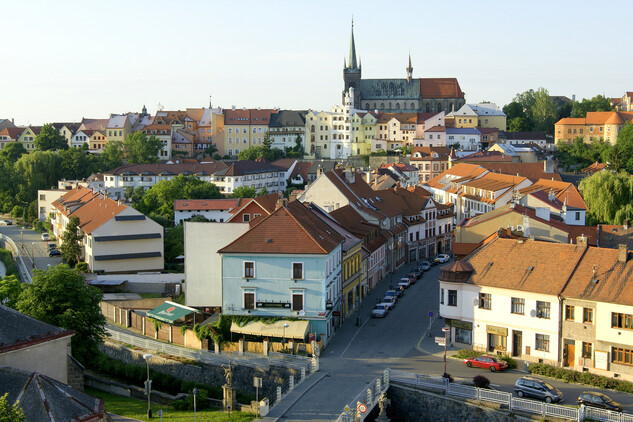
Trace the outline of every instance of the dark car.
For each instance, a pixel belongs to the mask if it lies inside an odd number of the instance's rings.
[[[526,397],[531,397],[546,401],[547,403],[558,402],[562,401],[563,397],[563,393],[544,380],[531,377],[522,377],[517,380],[514,388],[515,392],[519,398]]]
[[[57,249],[50,249],[49,252],[49,257],[56,256],[60,256],[61,254],[61,252]]]
[[[590,406],[619,412],[623,412],[623,407],[620,403],[616,402],[606,395],[599,392],[585,391],[578,397],[578,403]]]
[[[422,261],[418,267],[420,270],[424,271],[428,271],[431,269],[432,265],[429,261]]]
[[[495,356],[484,355],[474,358],[470,358],[464,359],[464,363],[469,367],[477,367],[489,369],[492,373],[493,372],[499,371],[507,369],[508,365],[507,362]]]
[[[47,247],[49,251],[52,249],[57,249],[57,245],[53,242],[49,242],[51,243],[47,243]]]
[[[419,268],[415,268],[411,270],[411,272],[407,275],[410,277],[418,279],[421,278],[421,277],[423,273]]]

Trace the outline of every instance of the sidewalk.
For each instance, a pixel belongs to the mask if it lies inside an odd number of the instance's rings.
[[[329,375],[329,372],[322,372],[320,371],[309,376],[290,392],[283,396],[281,401],[275,404],[268,415],[260,419],[261,420],[267,422],[274,422],[284,417],[287,411],[293,407],[295,403],[301,399],[306,393],[325,377]]]

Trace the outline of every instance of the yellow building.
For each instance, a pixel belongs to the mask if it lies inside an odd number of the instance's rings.
[[[601,140],[613,145],[616,143],[619,132],[627,122],[633,122],[633,112],[611,111],[609,112],[588,112],[585,118],[564,118],[558,121],[555,125],[555,143],[562,141],[570,142],[580,136],[587,144],[593,140]]]
[[[106,133],[107,141],[117,141],[124,142],[129,134],[132,132],[132,124],[128,115],[122,115],[112,114],[109,119],[106,128]]]
[[[447,114],[446,119],[448,120],[453,119],[455,128],[474,128],[478,126],[478,115],[468,104],[464,104],[459,110]]]
[[[237,156],[241,152],[253,146],[261,146],[270,124],[270,117],[272,113],[277,113],[277,110],[271,109],[244,109],[238,109],[224,110],[224,150],[228,156]]]
[[[306,115],[306,153],[307,153],[316,158],[329,157],[329,150],[331,138],[331,133],[332,117],[331,113],[322,111],[320,112],[309,111]]]
[[[40,132],[42,128],[41,126],[29,126],[22,132],[17,141],[23,145],[27,152],[33,152],[36,148],[34,142],[35,138]]]

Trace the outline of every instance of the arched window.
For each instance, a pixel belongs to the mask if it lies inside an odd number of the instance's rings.
[[[373,108],[376,109],[376,104],[374,101],[373,106]]]
[[[392,104],[393,103],[389,102],[389,109],[392,109]]]
[[[311,131],[314,132],[315,130],[315,125],[312,125],[311,127]]]
[[[381,103],[381,107],[380,105],[381,109],[384,109],[385,108],[384,103]]]
[[[396,103],[396,109],[398,109],[399,111],[400,107],[400,103]]]
[[[437,106],[437,111],[438,113],[442,111],[442,107],[441,103],[438,103]]]
[[[430,112],[430,104],[428,103],[426,103],[426,111],[427,113]]]
[[[370,106],[369,103],[366,103],[365,105],[365,109],[369,109]]]
[[[416,108],[414,103],[411,103],[411,109],[415,109]]]

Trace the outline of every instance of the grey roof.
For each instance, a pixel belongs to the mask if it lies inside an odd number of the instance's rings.
[[[270,122],[268,127],[278,127],[301,126],[305,126],[305,117],[306,111],[285,110],[281,110],[277,113],[271,114]]]
[[[56,338],[67,335],[72,335],[73,332],[52,325],[38,320],[8,307],[0,304],[0,353],[9,348],[13,350],[16,348],[28,346],[32,342],[41,341],[50,338]]]
[[[325,161],[315,161],[310,168],[308,172],[308,174],[316,174],[319,167],[320,166],[323,170],[323,172],[325,172],[333,170],[336,166],[338,162],[336,161],[327,160]]]
[[[212,174],[228,165],[223,162],[213,162],[211,163],[174,163],[170,164],[164,163],[138,164],[127,164],[109,171],[104,172],[104,175],[123,175],[121,174],[139,175],[143,172],[148,172],[151,174],[172,175],[185,174],[196,174],[202,171],[206,171],[208,174]]]
[[[123,128],[128,117],[127,115],[120,115],[112,114],[107,124],[107,128]]]
[[[420,98],[420,79],[412,79],[410,83],[405,79],[363,79],[359,82],[363,100],[370,100],[374,99],[381,100],[386,98],[399,99],[416,100]]]
[[[7,367],[0,367],[0,397],[8,392],[8,403],[13,404],[17,401],[24,412],[26,421],[30,422],[49,421],[83,421],[90,420],[99,415],[104,416],[103,399],[96,398],[77,390],[63,383],[41,374]]]
[[[276,172],[284,171],[284,169],[271,164],[268,162],[261,162],[249,160],[239,160],[241,161],[227,162],[228,167],[219,170],[214,173],[214,176],[237,176],[253,174]]]

